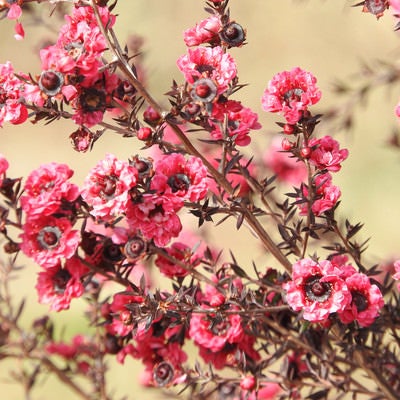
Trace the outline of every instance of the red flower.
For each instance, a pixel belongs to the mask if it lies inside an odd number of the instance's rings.
[[[349,323],[355,320],[359,323],[360,326],[365,327],[371,325],[374,321],[384,304],[383,296],[379,288],[375,284],[371,284],[369,277],[361,273],[355,273],[346,278],[346,285],[347,285],[352,297],[351,303],[342,311],[339,314],[341,321],[345,323]]]
[[[140,229],[144,237],[149,240],[153,239],[156,245],[162,247],[168,244],[172,237],[177,237],[182,229],[181,221],[176,213],[183,205],[183,201],[176,197],[153,194],[145,194],[141,197],[141,201],[137,203],[130,203],[126,213],[128,224],[134,229]]]
[[[91,214],[97,218],[106,219],[123,214],[126,210],[129,197],[129,190],[133,188],[136,184],[136,180],[138,175],[137,170],[127,162],[119,160],[112,154],[107,154],[104,160],[101,160],[90,172],[86,178],[84,184],[81,194],[83,199],[92,207]]]
[[[312,149],[309,159],[311,163],[321,170],[327,170],[333,172],[338,172],[341,168],[341,163],[347,158],[349,153],[347,149],[340,149],[339,144],[336,140],[329,136],[325,136],[321,138],[314,138],[309,141],[309,145]]]
[[[14,70],[10,62],[6,62],[6,64],[0,64],[0,127],[2,127],[4,121],[13,124],[20,124],[26,121],[28,117],[28,111],[24,104],[22,104],[23,90],[23,84],[19,79],[14,76]]]
[[[251,143],[251,139],[248,135],[251,130],[257,130],[261,128],[261,125],[258,121],[258,115],[249,108],[243,106],[240,101],[229,100],[223,103],[215,103],[213,107],[210,122],[213,129],[211,132],[212,137],[216,139],[223,139],[225,134],[222,133],[221,128],[226,119],[227,122],[227,134],[234,139],[235,143],[240,146],[245,146]]]
[[[59,263],[56,267],[47,269],[39,273],[36,287],[38,294],[40,303],[50,305],[50,309],[56,311],[64,310],[69,308],[72,298],[80,298],[84,292],[84,287],[82,283],[82,277],[88,272],[88,268],[77,258],[72,258],[67,260],[63,269]]]
[[[236,76],[237,73],[235,61],[228,53],[225,53],[221,47],[198,47],[193,49],[188,49],[188,54],[180,57],[177,62],[178,67],[184,75],[188,83],[192,84],[197,80],[201,78],[210,78],[217,86],[217,94],[221,94],[227,90],[229,85]]]
[[[21,198],[21,205],[23,209],[29,217],[50,215],[59,210],[63,202],[72,202],[76,200],[79,195],[79,187],[68,180],[73,176],[73,171],[65,164],[61,164],[53,162],[41,166],[37,169],[31,172],[27,178],[24,189],[24,194]]]
[[[262,101],[263,109],[268,112],[281,112],[289,124],[295,124],[302,118],[303,112],[307,110],[308,106],[316,103],[320,100],[321,94],[320,90],[316,86],[316,78],[310,73],[305,71],[298,67],[294,67],[291,71],[284,71],[275,75],[269,83],[263,94]]]
[[[312,322],[321,322],[327,320],[331,313],[343,311],[351,302],[351,294],[345,282],[340,275],[340,270],[328,261],[322,261],[318,263],[310,259],[301,259],[293,265],[292,280],[284,284],[283,287],[286,292],[286,301],[293,310],[298,311],[303,310],[303,318]]]
[[[184,35],[184,39],[186,46],[197,46],[201,44],[208,43],[212,43],[215,41],[219,42],[219,38],[218,33],[222,26],[221,21],[219,16],[213,15],[206,19],[201,21],[193,28],[185,30]]]
[[[198,157],[191,156],[186,159],[181,153],[172,153],[162,156],[157,162],[155,166],[155,174],[152,179],[151,188],[155,190],[159,193],[179,197],[193,202],[198,201],[204,198],[208,190],[207,179],[207,170],[202,161]]]
[[[73,256],[80,242],[80,233],[76,230],[72,230],[71,222],[66,218],[56,218],[52,216],[44,216],[27,220],[23,227],[23,232],[20,236],[22,241],[20,247],[23,252],[41,266],[45,268],[53,267],[57,266],[62,259],[68,259]]]

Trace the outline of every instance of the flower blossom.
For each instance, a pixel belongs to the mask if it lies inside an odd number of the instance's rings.
[[[183,206],[183,201],[176,197],[147,193],[142,196],[140,201],[136,203],[130,202],[126,214],[128,224],[134,229],[139,229],[147,240],[152,239],[157,246],[164,247],[173,237],[177,237],[182,229],[182,225],[177,213]]]
[[[355,320],[358,322],[361,327],[367,327],[373,323],[384,303],[383,297],[381,292],[377,285],[371,283],[369,278],[367,275],[360,273],[354,273],[345,279],[346,284],[352,296],[351,303],[342,311],[338,313],[340,320],[344,323],[349,323]]]
[[[12,124],[20,124],[26,121],[28,117],[28,111],[26,107],[23,103],[23,84],[14,74],[14,70],[12,65],[9,61],[4,64],[0,64],[0,127],[2,127],[4,122],[9,122]]]
[[[86,178],[81,193],[82,197],[91,207],[91,214],[97,218],[104,219],[108,219],[125,213],[129,199],[129,190],[133,188],[136,184],[138,173],[135,167],[131,166],[128,162],[119,160],[113,154],[107,154],[105,158],[98,163],[90,172]]]
[[[38,216],[51,215],[59,210],[64,202],[72,202],[76,200],[79,195],[79,187],[68,180],[73,176],[73,171],[65,164],[53,162],[52,163],[44,164],[37,169],[31,172],[27,178],[24,188],[24,193],[21,197],[21,207],[29,217]]]
[[[351,303],[351,294],[345,282],[340,275],[340,269],[336,267],[328,260],[317,263],[309,258],[298,260],[293,266],[292,275],[292,280],[283,284],[283,287],[286,292],[286,300],[290,307],[295,311],[303,310],[303,318],[312,322],[321,322],[327,320],[332,313],[341,312]]]
[[[277,112],[282,113],[289,124],[295,124],[302,118],[303,112],[307,110],[309,106],[315,104],[320,100],[321,94],[320,90],[316,87],[316,79],[312,74],[297,67],[289,71],[284,71],[275,75],[269,83],[262,97],[262,105],[264,110],[268,112]]]
[[[341,196],[340,188],[332,184],[332,176],[328,173],[324,174],[320,174],[315,176],[313,180],[313,187],[315,196],[311,205],[311,210],[313,214],[317,216],[321,216],[324,212],[329,210],[333,208],[336,204]],[[308,201],[301,201],[297,203],[297,204],[300,209],[300,215],[307,215],[308,211]],[[304,184],[300,187],[303,195],[303,199],[307,199],[309,195],[309,188]]]
[[[332,172],[338,172],[341,168],[341,163],[347,158],[349,153],[347,149],[340,149],[338,142],[330,136],[327,135],[321,138],[312,138],[309,142],[309,146],[312,150],[309,159],[311,164],[315,165],[315,167],[321,170],[325,169]]]
[[[84,292],[84,287],[82,283],[83,276],[88,272],[88,268],[77,258],[73,257],[65,262],[65,266],[63,269],[60,264],[52,268],[49,268],[39,273],[36,288],[39,298],[39,302],[42,304],[49,304],[51,310],[58,311],[64,310],[69,308],[72,299],[81,297]]]
[[[235,143],[240,146],[245,146],[249,144],[251,140],[248,134],[249,134],[250,130],[257,130],[261,128],[261,125],[258,121],[258,115],[249,108],[243,106],[240,101],[229,100],[223,103],[215,103],[212,112],[210,122],[213,129],[211,132],[212,137],[216,139],[223,139],[225,134],[221,130],[221,126],[227,119],[227,134],[234,139]]]
[[[208,190],[207,179],[207,170],[200,158],[192,156],[185,158],[181,153],[172,153],[163,156],[158,160],[155,166],[155,175],[152,177],[151,188],[162,194],[180,197],[184,200],[188,200],[194,202],[198,201],[204,198]]]
[[[193,84],[201,78],[211,79],[217,86],[217,95],[224,93],[228,89],[229,85],[236,76],[237,74],[237,70],[235,62],[231,55],[224,52],[222,48],[218,46],[219,47],[199,47],[191,49],[188,49],[188,54],[181,56],[177,61],[177,66],[184,75],[188,83]]]
[[[184,31],[184,40],[187,47],[196,46],[206,43],[213,43],[214,41],[219,42],[218,33],[222,26],[220,16],[213,15],[206,19],[201,21],[193,28],[188,29]]]
[[[72,257],[77,249],[80,242],[80,235],[79,231],[73,229],[70,221],[66,218],[56,218],[52,216],[38,216],[40,217],[28,219],[23,226],[23,232],[20,236],[21,240],[20,248],[24,254],[33,259],[36,263],[45,268],[56,267],[62,259],[68,259]]]

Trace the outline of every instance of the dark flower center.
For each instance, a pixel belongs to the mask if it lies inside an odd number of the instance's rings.
[[[184,174],[179,173],[169,177],[167,182],[171,189],[173,193],[174,193],[178,191],[182,191],[186,192],[189,188],[191,183],[189,178],[188,176]]]
[[[100,179],[97,183],[100,188],[100,190],[99,194],[100,194],[102,198],[108,199],[113,198],[114,195],[117,188],[117,182],[118,178],[115,176],[111,175],[109,176],[105,176]]]
[[[155,382],[156,382],[158,386],[165,386],[172,381],[172,380],[174,376],[174,368],[172,364],[168,362],[164,361],[155,366],[153,370],[153,378]]]
[[[301,96],[304,92],[304,90],[300,88],[293,88],[284,93],[283,98],[283,99],[290,107],[290,103],[294,101],[301,101]]]
[[[162,206],[163,205],[156,205],[155,208],[150,211],[148,215],[150,219],[151,218],[155,218],[159,216],[161,217],[164,216],[164,210]]]
[[[367,309],[369,304],[367,299],[364,294],[363,294],[360,292],[352,292],[352,305],[353,303],[356,307],[358,312],[361,312]]]
[[[130,239],[129,239],[127,243],[125,244],[124,251],[127,257],[131,259],[135,259],[139,257],[146,249],[146,245],[143,239],[137,236],[134,237]]]
[[[54,291],[59,294],[63,294],[70,279],[71,279],[71,275],[67,269],[61,269],[52,277]]]
[[[224,27],[220,33],[220,37],[222,41],[226,42],[229,46],[238,46],[242,44],[244,42],[245,38],[245,32],[241,25],[238,24],[234,22],[230,23]]]
[[[139,175],[139,177],[150,176],[152,172],[153,164],[149,159],[140,157],[141,156],[134,156],[136,157],[132,160],[130,164],[134,166],[137,170]]]
[[[61,230],[58,227],[54,226],[46,226],[38,233],[37,240],[42,248],[47,250],[52,249],[58,246],[60,238],[61,238],[62,234]]]
[[[331,284],[326,282],[320,282],[321,276],[312,276],[306,280],[304,287],[305,293],[307,298],[311,301],[316,301],[321,303],[326,301],[330,297],[332,290]]]
[[[90,89],[85,89],[82,93],[80,97],[80,103],[84,111],[90,112],[95,111],[104,111],[106,106],[106,98],[104,92],[98,90],[94,88],[88,88]]]
[[[40,89],[46,94],[50,96],[53,96],[59,93],[64,83],[64,78],[61,73],[56,71],[49,70],[42,72],[38,84]]]
[[[205,78],[201,78],[194,83],[190,94],[193,100],[208,103],[212,101],[216,98],[217,94],[217,87],[215,83],[211,79]]]

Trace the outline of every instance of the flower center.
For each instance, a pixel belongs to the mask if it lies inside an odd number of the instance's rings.
[[[59,93],[64,83],[64,78],[61,73],[56,71],[49,70],[42,72],[38,84],[40,89],[46,94],[50,96],[53,96]]]
[[[71,279],[71,275],[67,269],[60,269],[53,277],[53,285],[54,291],[58,294],[63,294],[70,279]]]
[[[217,95],[217,87],[215,83],[211,79],[205,78],[201,78],[194,83],[190,94],[193,100],[198,101],[205,102],[207,103],[213,101]]]
[[[332,289],[330,284],[326,282],[320,282],[321,276],[313,276],[308,278],[304,286],[305,293],[307,298],[311,301],[316,301],[321,303],[326,301],[330,297]]]
[[[190,186],[190,180],[187,175],[178,173],[169,177],[167,182],[171,189],[174,194],[178,191],[182,191],[187,192]]]
[[[358,312],[361,312],[367,309],[368,307],[368,301],[366,297],[360,292],[352,292],[352,305],[353,303],[356,307]]]
[[[304,92],[304,90],[300,88],[293,88],[284,93],[283,98],[283,99],[287,104],[289,107],[292,102],[296,102],[301,101],[301,96]]]
[[[154,367],[153,372],[153,378],[155,382],[156,382],[158,386],[166,386],[167,384],[171,382],[174,376],[174,368],[172,364],[168,362],[164,361]]]
[[[114,197],[117,187],[117,180],[118,180],[116,176],[110,175],[112,176],[105,176],[101,179],[98,181],[99,191],[100,196],[104,199],[110,199]]]
[[[139,257],[146,249],[146,245],[143,239],[137,236],[134,237],[128,240],[124,247],[124,251],[127,257],[131,259],[135,259]]]
[[[61,238],[62,234],[61,230],[58,227],[54,226],[49,226],[45,227],[38,233],[37,240],[42,248],[47,250],[52,249],[58,246],[60,238]]]
[[[245,34],[244,30],[241,25],[238,24],[234,22],[231,22],[223,28],[223,29],[220,33],[220,38],[230,46],[238,46],[240,45],[244,42],[245,38]]]
[[[90,88],[83,91],[80,97],[80,103],[84,111],[93,112],[91,111],[105,110],[106,101],[105,94],[99,90],[92,88]]]

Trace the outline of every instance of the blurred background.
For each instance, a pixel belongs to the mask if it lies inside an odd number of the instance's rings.
[[[399,58],[399,34],[394,31],[395,20],[388,11],[379,21],[372,14],[362,14],[361,7],[351,8],[357,1],[291,0],[231,0],[231,17],[247,29],[247,45],[231,51],[237,62],[240,82],[249,84],[236,95],[247,106],[258,112],[263,128],[252,133],[253,143],[246,151],[250,153],[267,147],[278,130],[275,121],[282,121],[282,117],[268,115],[261,110],[260,99],[268,81],[275,73],[298,66],[313,73],[323,94],[321,102],[313,109],[314,113],[342,103],[346,100],[333,94],[334,83],[342,79],[351,85],[357,81],[360,64],[386,60],[395,63]],[[400,97],[399,87],[395,85],[391,88],[376,88],[363,106],[356,108],[353,128],[349,131],[331,132],[328,124],[321,124],[316,134],[320,136],[331,134],[351,152],[340,172],[334,176],[334,183],[342,189],[342,202],[339,214],[348,218],[352,223],[363,222],[365,226],[360,235],[360,239],[371,238],[366,256],[370,265],[392,258],[400,258],[399,234],[400,208],[398,204],[400,193],[400,151],[388,146],[388,139],[398,123],[394,114],[394,109]],[[176,67],[176,59],[186,52],[182,32],[207,16],[203,9],[205,2],[201,0],[121,0],[114,11],[118,16],[115,29],[122,43],[133,34],[143,37],[143,58],[149,90],[161,103],[168,104],[163,94],[169,90],[173,79],[182,83],[183,79]],[[108,132],[96,143],[92,152],[81,155],[72,149],[68,137],[76,129],[71,121],[61,121],[46,126],[42,123],[17,126],[5,125],[0,132],[0,151],[10,162],[9,177],[25,176],[40,164],[52,161],[67,163],[75,170],[74,181],[80,186],[88,172],[108,151],[125,160],[140,149],[134,139],[125,139]],[[22,18],[26,34],[25,41],[15,41],[13,37],[13,22],[5,19],[0,22],[0,64],[10,59],[16,71],[30,72],[34,75],[40,73],[38,50],[44,42],[54,42],[57,36],[57,29],[63,22],[55,16],[49,18],[49,6],[35,7],[43,19],[32,20],[28,14]],[[113,366],[109,374],[110,388],[120,395],[127,394],[129,399],[162,399],[161,393],[147,390],[140,391],[137,381],[142,367],[128,359],[125,366]],[[34,288],[38,268],[21,258],[18,263],[27,265],[22,278],[14,284],[16,298],[27,297],[26,322],[37,316],[47,313],[47,307],[38,305]],[[65,339],[85,330],[82,305],[77,302],[71,306],[71,311],[54,316],[56,322],[66,322],[64,335]],[[249,263],[248,233],[244,232],[221,236],[219,229],[213,231],[219,246],[223,237],[229,237],[229,241],[221,242],[228,248],[235,249],[240,260]],[[74,395],[58,382],[50,379],[38,387],[34,399],[48,400],[57,395],[74,400]],[[9,400],[19,400],[23,398],[21,389],[6,378],[9,365],[0,369],[0,397]],[[7,257],[0,248],[0,259]]]

